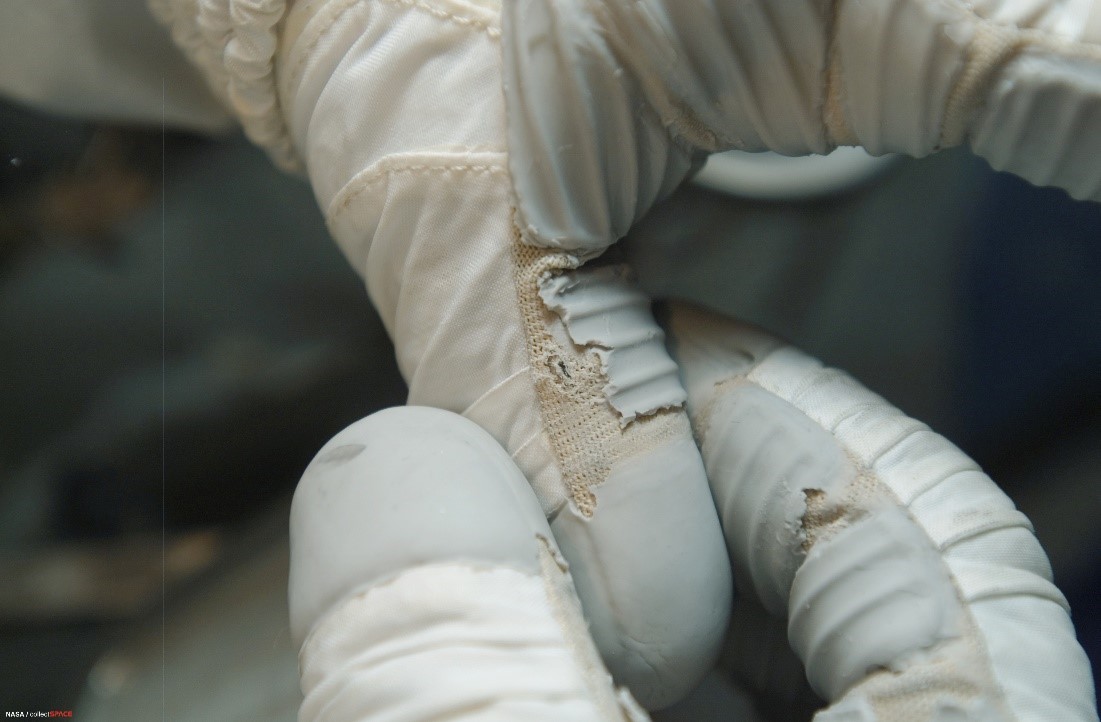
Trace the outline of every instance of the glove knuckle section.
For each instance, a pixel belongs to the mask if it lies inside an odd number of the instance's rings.
[[[539,0],[504,3],[503,59],[510,156],[520,226],[534,244],[592,253],[616,241],[660,197],[672,191],[692,168],[690,151],[671,142],[660,117],[639,100],[638,81],[620,66],[599,22],[579,3],[552,3]]]
[[[1100,4],[1093,0],[1074,2],[931,2],[927,0],[897,0],[871,4],[839,0],[831,75],[831,102],[854,140],[875,153],[900,151],[917,156],[967,141],[997,169],[1014,171],[1034,183],[1060,185],[1077,198],[1101,200],[1101,171],[1096,161],[1101,151],[1097,139],[1101,121],[1101,34],[1096,27]]]
[[[978,49],[971,54],[986,61],[987,77],[981,86],[970,88],[974,106],[968,136],[973,148],[999,170],[1010,170],[1037,184],[1063,186],[1074,198],[1101,201],[1101,168],[1096,161],[1101,151],[1101,6],[1097,0],[1073,0],[1069,2],[1005,2],[976,9],[984,21]]]
[[[1060,57],[1039,49],[1023,50],[1005,66],[988,91],[986,102],[978,112],[970,136],[973,148],[990,162],[995,169],[1014,172],[1037,184],[1062,186],[1076,199],[1101,201],[1101,90],[1101,50],[1096,50],[1081,57]]]
[[[837,105],[851,135],[849,141],[856,141],[874,154],[900,151],[916,156],[926,155],[939,147],[948,99],[964,66],[967,44],[973,31],[972,16],[955,3],[906,0],[866,3],[837,0],[831,75],[831,102]]]
[[[690,405],[738,579],[748,581],[768,610],[789,615],[788,636],[816,691],[835,704],[820,714],[822,720],[1004,719],[1009,720],[1096,720],[1089,663],[1076,641],[1064,598],[1051,582],[1051,569],[1027,519],[974,463],[948,442],[844,376],[793,350],[761,342],[758,334],[733,325],[719,343],[699,336],[719,333],[717,323],[683,311],[673,315],[671,330],[687,381]],[[732,358],[732,373],[719,372],[722,357]]]

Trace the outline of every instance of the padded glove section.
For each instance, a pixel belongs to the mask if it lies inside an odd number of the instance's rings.
[[[1091,53],[1082,45],[1080,55],[1068,57],[1044,48],[1028,48],[1008,64],[993,85],[969,135],[972,147],[997,169],[1014,172],[1037,184],[1062,186],[1076,199],[1101,201],[1101,46],[1095,45]]]

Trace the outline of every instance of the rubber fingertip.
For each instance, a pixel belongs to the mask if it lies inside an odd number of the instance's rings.
[[[501,565],[538,573],[537,535],[552,538],[541,509],[522,473],[492,437],[474,423],[450,412],[422,407],[399,407],[378,412],[343,429],[320,450],[304,473],[292,503],[289,598],[292,634],[300,643],[319,618],[337,601],[356,589],[394,575],[410,567],[442,561],[460,560],[478,564]]]
[[[608,479],[596,489],[598,510],[588,519],[568,507],[550,524],[569,563],[596,644],[618,684],[627,686],[638,701],[649,709],[660,709],[675,703],[693,689],[713,665],[719,653],[729,617],[732,598],[730,567],[719,523],[699,453],[691,439],[679,439],[633,457],[613,467]]]

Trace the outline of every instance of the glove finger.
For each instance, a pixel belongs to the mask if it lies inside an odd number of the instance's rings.
[[[292,635],[301,647],[300,666],[304,699],[299,720],[385,719],[394,721],[468,717],[479,719],[584,720],[646,720],[645,715],[625,691],[616,691],[588,633],[571,580],[538,503],[518,468],[487,432],[456,415],[435,409],[403,407],[377,413],[346,428],[325,445],[305,471],[291,509],[291,562],[289,594]]]
[[[399,366],[410,386],[409,403],[458,411],[485,428],[507,449],[533,485],[571,569],[596,641],[612,673],[647,706],[666,705],[691,688],[715,660],[730,607],[729,565],[703,468],[683,407],[684,393],[645,298],[633,289],[622,268],[581,269],[591,254],[536,246],[515,223],[501,90],[500,21],[493,7],[440,0],[426,5],[383,2],[348,4],[334,2],[296,5],[285,24],[279,92],[296,147],[300,149],[334,237],[362,276],[397,349]]]
[[[994,56],[983,65],[971,60],[971,75],[980,78],[959,94],[972,111],[964,135],[974,150],[988,160],[995,169],[1011,171],[1036,184],[1063,187],[1076,199],[1101,201],[1101,1],[1081,0],[1074,2],[1019,3],[1013,2],[988,2],[987,18],[970,51],[972,57]]]
[[[690,407],[741,590],[754,593],[771,613],[788,616],[788,636],[816,692],[833,704],[818,719],[941,719],[948,715],[993,719],[1097,719],[1089,663],[1076,640],[1065,600],[1052,583],[1050,567],[1025,518],[963,452],[919,423],[907,417],[842,373],[828,368],[758,330],[680,306],[671,312],[669,327],[687,382]]]
[[[835,138],[841,143],[863,145],[873,153],[904,152],[917,157],[966,142],[997,169],[1011,171],[1036,184],[1061,186],[1078,199],[1101,200],[1101,5],[1095,0],[1019,2],[1015,0],[987,0],[979,3],[920,0],[895,0],[872,4],[842,3],[834,28],[828,72]]]
[[[504,5],[503,49],[512,169],[521,228],[540,243],[565,248],[599,249],[618,238],[691,172],[700,155],[724,150],[770,150],[787,155],[828,152],[839,145],[862,145],[874,154],[903,153],[919,157],[966,141],[997,168],[1010,170],[1035,183],[1060,185],[1079,199],[1101,199],[1101,0],[886,0],[882,2],[643,0],[519,0]]]

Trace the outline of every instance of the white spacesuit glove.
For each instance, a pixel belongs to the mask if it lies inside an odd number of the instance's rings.
[[[832,704],[817,715],[818,722],[932,720],[1096,720],[1092,677],[1047,562],[1027,520],[982,472],[956,448],[838,371],[829,369],[757,329],[679,306],[669,315],[669,330],[690,391],[690,405],[741,589],[780,618],[815,690]],[[305,473],[292,509],[291,615],[294,638],[301,644],[302,722],[329,720],[509,719],[640,720],[647,717],[625,690],[615,690],[590,638],[564,561],[522,474],[489,435],[455,414],[410,407],[381,412],[344,430],[322,449]],[[735,615],[722,665],[730,685],[713,682],[660,720],[698,720],[702,709],[715,719],[756,719],[737,690],[780,699],[797,687],[784,664],[783,635],[769,639],[771,620]]]
[[[721,534],[684,408],[685,394],[647,305],[619,267],[582,268],[689,173],[703,153],[727,147],[770,148],[790,153],[826,150],[836,143],[861,142],[877,152],[901,150],[919,154],[966,139],[996,161],[1044,182],[1041,166],[1080,196],[1097,196],[1099,99],[1095,2],[967,4],[944,0],[842,1],[734,2],[413,0],[151,0],[151,5],[256,140],[284,166],[305,166],[335,239],[362,276],[396,346],[412,403],[454,410],[477,422],[505,447],[533,486],[572,572],[596,641],[612,673],[649,707],[663,706],[687,691],[713,662],[729,608],[730,587]]]

